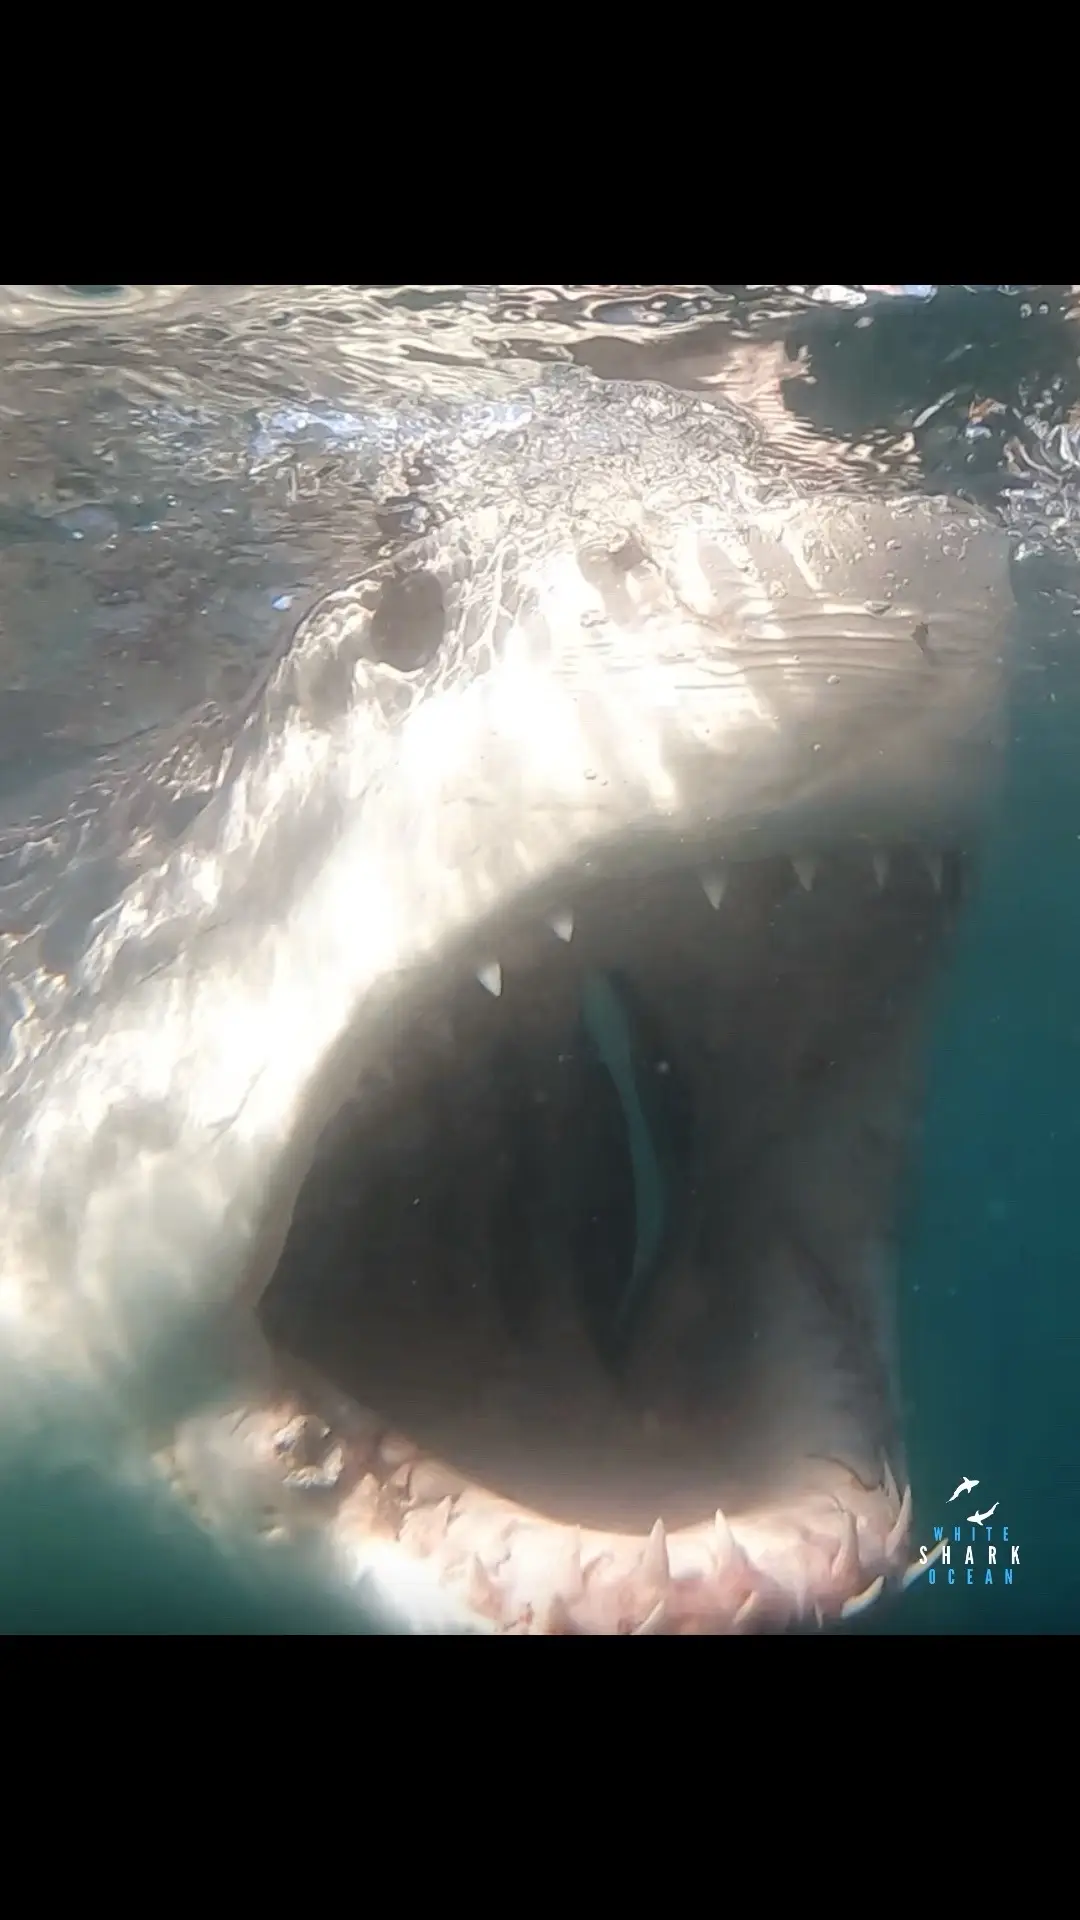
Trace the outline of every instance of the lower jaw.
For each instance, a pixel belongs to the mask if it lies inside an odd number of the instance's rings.
[[[851,1619],[910,1578],[911,1489],[901,1492],[887,1462],[878,1485],[867,1486],[839,1460],[796,1462],[789,1493],[729,1515],[720,1508],[693,1525],[669,1530],[660,1518],[647,1533],[564,1524],[472,1481],[379,1418],[290,1363],[287,1385],[188,1421],[159,1463],[179,1493],[220,1532],[258,1515],[258,1530],[269,1543],[315,1547],[319,1570],[334,1586],[351,1591],[368,1617],[398,1631],[473,1631],[518,1634],[741,1634],[817,1628]],[[233,1489],[224,1501],[205,1496],[211,1484]]]
[[[626,919],[640,913],[641,889],[586,894],[534,970],[501,965],[495,1008],[470,973],[434,1003],[426,1057],[421,1010],[390,1039],[382,1085],[317,1163],[260,1316],[282,1385],[187,1423],[165,1461],[175,1481],[205,1506],[232,1484],[270,1538],[309,1538],[342,1581],[385,1611],[390,1625],[537,1633],[753,1632],[815,1626],[852,1617],[906,1575],[911,1512],[888,1383],[884,1258],[909,1102],[913,995],[942,922],[941,864],[893,854],[890,902],[880,854],[820,867],[759,861],[735,874],[715,918],[716,870],[701,893],[672,875],[667,899],[650,890],[637,963]],[[664,1252],[653,1261],[631,1338],[610,1340],[643,1222],[625,1109],[595,1053],[573,1083],[595,1097],[585,1118],[564,1084],[589,1051],[581,1023],[582,985],[617,954],[657,1023],[636,1028],[635,1081],[662,1064],[666,1094],[692,1086],[697,1120],[674,1134]],[[673,1108],[654,1101],[654,1145]]]

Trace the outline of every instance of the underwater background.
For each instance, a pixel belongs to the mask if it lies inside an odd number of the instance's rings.
[[[184,707],[207,670],[192,639],[210,596],[231,649],[225,670],[242,676],[286,638],[299,606],[350,571],[340,537],[342,500],[363,491],[373,457],[395,457],[429,394],[456,398],[500,364],[568,358],[620,379],[655,378],[743,398],[754,382],[747,349],[776,350],[791,374],[782,391],[793,458],[818,445],[870,473],[907,461],[921,483],[952,488],[1001,512],[1014,534],[1020,653],[1007,780],[953,965],[939,983],[925,1137],[905,1235],[901,1296],[902,1351],[918,1541],[957,1512],[948,1495],[968,1476],[1021,1551],[1013,1585],[921,1580],[844,1631],[876,1634],[1071,1632],[1080,1622],[1080,1450],[1073,1413],[1080,1344],[1080,580],[1076,537],[1080,479],[1080,297],[1074,288],[349,288],[287,300],[283,289],[0,289],[0,367],[26,431],[0,485],[0,573],[26,617],[25,660],[9,633],[4,660],[11,692],[0,727],[0,789]],[[30,1447],[0,1475],[0,1632],[237,1633],[364,1630],[271,1569],[231,1567],[184,1517],[83,1471],[46,1472]],[[276,394],[254,356],[230,357],[270,298],[301,346]],[[89,431],[35,403],[45,362],[86,360]],[[154,335],[166,323],[186,330],[223,371],[212,396],[186,389]],[[262,490],[288,468],[302,510],[286,543],[259,513]],[[355,407],[349,372],[360,365],[368,397],[386,375],[379,409]],[[104,556],[93,595],[81,597],[88,546]],[[109,461],[95,466],[106,418]],[[71,589],[58,615],[58,581]]]

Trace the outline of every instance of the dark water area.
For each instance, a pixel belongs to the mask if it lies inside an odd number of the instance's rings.
[[[0,824],[19,817],[28,789],[91,765],[107,783],[153,730],[179,722],[207,698],[244,699],[309,606],[469,494],[468,448],[502,444],[511,485],[529,381],[585,368],[602,380],[657,381],[686,395],[722,396],[746,412],[755,463],[829,486],[951,491],[999,515],[1012,536],[1019,660],[1006,781],[957,957],[938,986],[930,1099],[903,1254],[901,1324],[911,1474],[927,1543],[961,1506],[948,1496],[968,1476],[1021,1551],[1013,1584],[973,1582],[924,1579],[848,1631],[899,1634],[1072,1632],[1080,1623],[1080,1445],[1073,1413],[1080,1353],[1080,1100],[1080,291],[1072,288],[492,288],[0,288]],[[168,1517],[93,1472],[38,1476],[31,1458],[0,1484],[0,1632],[357,1632],[357,1623],[278,1576],[240,1576],[179,1512]]]

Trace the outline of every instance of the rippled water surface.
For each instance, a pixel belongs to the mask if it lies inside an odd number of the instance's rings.
[[[476,504],[472,475],[477,448],[505,463],[505,485],[517,485],[538,418],[581,405],[582,378],[663,385],[723,407],[758,473],[796,474],[822,488],[895,485],[956,491],[1001,515],[1012,532],[1022,648],[1009,792],[982,894],[942,1005],[925,1174],[905,1269],[904,1310],[915,1473],[928,1484],[973,1474],[997,1492],[1025,1549],[1024,1582],[1008,1593],[913,1591],[893,1629],[1070,1628],[1080,1619],[1079,1453],[1070,1416],[1080,1355],[1077,1082],[1080,1063],[1080,714],[1076,667],[1080,630],[1080,297],[1073,288],[412,287],[363,288],[0,288],[0,826],[26,812],[29,792],[71,770],[136,764],[141,741],[206,704],[242,702],[312,601],[415,533]],[[231,1590],[200,1545],[144,1540],[136,1520],[92,1484],[9,1490],[0,1541],[0,1621],[19,1627],[203,1628],[313,1625],[309,1616]],[[580,411],[581,433],[613,432],[601,405]]]

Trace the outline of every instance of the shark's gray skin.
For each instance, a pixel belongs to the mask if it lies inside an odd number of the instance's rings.
[[[0,848],[5,1039],[0,1086],[0,1380],[9,1426],[76,1443],[136,1474],[154,1465],[227,1545],[264,1540],[398,1626],[524,1632],[749,1631],[849,1616],[906,1573],[911,1513],[891,1347],[889,1247],[917,1073],[920,1008],[968,876],[1002,741],[1011,600],[1006,539],[986,517],[945,499],[757,481],[747,420],[709,399],[597,381],[571,368],[512,398],[514,438],[464,428],[440,449],[443,511],[305,614],[267,679],[236,711],[214,704],[80,780],[68,772],[8,801]],[[582,976],[622,968],[670,1035],[670,1069],[693,1091],[695,1147],[677,1235],[628,1365],[616,1378],[589,1341],[569,1252],[566,1196],[592,1145],[576,1128],[573,1091]]]

